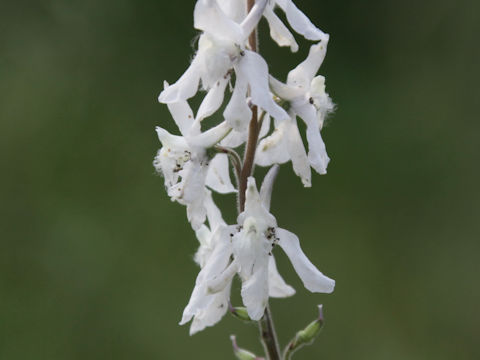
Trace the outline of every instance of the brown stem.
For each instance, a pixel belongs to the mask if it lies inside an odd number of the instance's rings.
[[[263,346],[267,355],[267,360],[281,360],[279,345],[273,321],[270,310],[268,304],[267,305],[264,316],[259,322],[259,329],[261,333]]]
[[[239,184],[239,208],[240,212],[244,212],[245,202],[246,198],[245,195],[247,184],[248,177],[252,175],[254,160],[258,139],[259,132],[259,128],[257,118],[258,114],[258,110],[256,106],[252,106],[252,118],[249,125],[248,138],[244,158],[243,166],[240,177]]]

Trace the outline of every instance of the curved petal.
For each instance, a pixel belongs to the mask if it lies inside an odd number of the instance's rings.
[[[248,124],[252,116],[252,113],[247,103],[247,98],[248,82],[245,76],[243,76],[237,72],[237,78],[236,76],[235,86],[231,98],[223,114],[226,121],[233,129],[241,133],[245,132],[248,126]]]
[[[267,5],[268,0],[256,0],[255,4],[247,16],[240,25],[242,29],[243,35],[242,43],[244,43],[252,32],[257,26]]]
[[[327,35],[315,26],[303,12],[297,8],[295,4],[290,0],[277,0],[277,4],[284,10],[288,21],[292,28],[298,33],[304,36],[306,39],[314,41],[323,40]]]
[[[225,89],[231,77],[223,77],[210,89],[201,104],[197,112],[197,121],[200,121],[210,116],[214,113],[219,109],[223,102],[224,97]]]
[[[194,135],[188,137],[187,140],[189,145],[194,148],[205,149],[212,147],[221,141],[231,130],[230,126],[225,122],[223,122],[218,125],[202,133],[197,135],[193,134]]]
[[[227,154],[217,154],[210,162],[209,168],[207,174],[206,181],[206,185],[216,192],[224,194],[229,193],[233,193],[237,192],[231,182],[229,170],[229,160]]]
[[[304,120],[307,125],[307,131],[306,133],[309,146],[308,158],[311,166],[321,175],[327,173],[327,167],[330,160],[327,154],[325,145],[320,133],[320,125],[318,120],[316,108],[310,104],[306,104],[301,107],[300,106],[298,115]]]
[[[213,201],[211,192],[207,191],[205,198],[205,206],[207,214],[209,225],[211,232],[214,232],[222,226],[227,226],[223,218],[220,210]]]
[[[277,227],[276,232],[279,238],[278,245],[282,248],[289,258],[295,270],[305,286],[309,291],[313,292],[330,293],[334,291],[335,281],[322,274],[310,261],[302,251],[298,237],[294,234],[286,230]]]
[[[295,294],[295,290],[291,286],[286,283],[279,273],[276,264],[276,262],[273,255],[269,259],[269,297],[282,298],[289,297]]]
[[[244,55],[240,60],[235,68],[238,77],[242,77],[245,76],[250,86],[252,103],[258,106],[267,112],[272,116],[280,120],[289,118],[285,110],[275,103],[269,90],[268,75],[268,66],[264,59],[257,53],[250,51],[245,51]]]
[[[170,112],[182,135],[193,134],[198,134],[201,132],[199,124],[194,121],[193,113],[190,107],[186,101],[183,100],[175,103],[168,103],[167,106]]]
[[[300,177],[304,186],[309,188],[311,185],[311,172],[310,167],[307,156],[297,125],[296,120],[289,120],[288,123],[288,128],[285,130],[286,134],[286,140],[288,152],[290,156],[292,163],[293,169],[296,175]]]
[[[290,156],[288,152],[285,140],[286,138],[286,128],[289,122],[285,121],[280,123],[278,127],[274,129],[273,133],[261,140],[257,148],[255,159],[255,163],[261,166],[269,166],[275,164],[281,164],[286,162],[290,160]]]
[[[282,99],[290,101],[304,94],[305,90],[297,87],[288,85],[283,83],[272,76],[269,77],[269,82],[272,90],[276,95]]]
[[[328,40],[328,36],[326,40],[311,46],[307,58],[294,69],[288,73],[287,85],[299,85],[305,88],[305,92],[310,86],[311,82],[317,73],[320,67],[323,62],[326,55]]]
[[[270,30],[270,35],[275,42],[280,46],[289,46],[292,52],[297,52],[299,47],[295,39],[291,33],[288,29],[274,12],[271,7],[267,7],[265,11],[264,16],[268,22]]]
[[[193,60],[189,67],[176,83],[163,90],[159,96],[158,101],[162,103],[174,103],[179,101],[186,100],[192,97],[197,93],[199,85],[201,74],[201,65],[203,61],[201,54],[197,54]]]
[[[261,186],[260,193],[260,197],[262,202],[264,206],[268,211],[270,210],[271,196],[273,191],[273,187],[274,183],[279,171],[279,166],[277,165],[273,165],[265,176]]]

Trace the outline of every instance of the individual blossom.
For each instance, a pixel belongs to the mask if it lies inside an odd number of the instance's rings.
[[[267,4],[267,0],[260,0],[240,24],[236,22],[226,14],[215,0],[199,0],[195,6],[194,17],[194,26],[203,32],[199,39],[198,51],[188,69],[177,82],[163,91],[159,97],[159,101],[165,103],[173,103],[190,98],[197,93],[200,82],[203,88],[208,91],[199,111],[201,119],[215,112],[222,104],[226,87],[230,81],[232,69],[235,74],[235,84],[231,98],[224,112],[224,116],[228,124],[237,131],[244,132],[252,115],[247,95],[249,93],[251,103],[267,111],[271,116],[281,119],[289,117],[285,111],[275,103],[269,90],[268,77],[268,67],[264,59],[257,53],[247,48],[247,40],[250,34],[257,25]]]
[[[238,225],[234,228],[228,227],[218,239],[218,247],[216,253],[211,256],[197,278],[196,287],[202,286],[203,293],[194,292],[197,303],[202,304],[201,299],[223,291],[230,285],[234,275],[238,273],[242,282],[241,295],[251,320],[259,320],[263,315],[269,297],[284,297],[293,295],[294,291],[292,287],[286,284],[278,272],[272,251],[276,245],[280,246],[289,258],[294,268],[308,290],[315,292],[329,293],[333,291],[335,282],[321,273],[308,259],[301,249],[299,241],[295,234],[278,227],[275,218],[268,210],[271,188],[267,183],[263,188],[262,195],[258,192],[254,178],[249,177],[246,195],[245,211],[238,216]],[[203,308],[197,305],[195,310],[188,314],[194,314]],[[266,180],[273,181],[272,176]]]
[[[211,194],[207,193],[205,201],[209,226],[204,225],[196,232],[200,245],[194,259],[200,265],[201,269],[195,282],[195,286],[188,304],[184,310],[181,325],[185,324],[193,319],[189,332],[193,334],[220,321],[227,309],[224,305],[228,303],[233,276],[239,271],[239,261],[235,259],[234,242],[242,240],[233,238],[239,230],[239,225],[227,225],[223,219],[219,210],[212,200]],[[266,265],[267,269],[266,282],[268,296],[279,298],[291,296],[295,293],[294,289],[286,283],[278,272],[273,255],[268,257]],[[270,207],[270,195],[277,168],[273,168],[266,177],[262,187],[260,196],[265,207]]]
[[[204,203],[205,185],[221,193],[235,192],[229,176],[228,160],[224,154],[218,154],[211,160],[207,153],[207,149],[211,148],[222,140],[232,129],[224,122],[202,133],[198,121],[195,121],[192,110],[185,100],[180,102],[167,105],[182,135],[180,136],[171,134],[166,130],[160,127],[156,128],[158,136],[162,144],[162,148],[158,152],[153,163],[157,171],[163,175],[166,188],[169,198],[187,206],[187,217],[194,229],[198,229],[205,220],[206,212]]]
[[[283,163],[291,159],[295,173],[301,177],[304,186],[311,186],[311,167],[320,174],[326,174],[329,159],[320,132],[327,114],[333,110],[333,104],[325,89],[325,78],[320,75],[316,75],[325,57],[328,39],[311,46],[308,57],[288,74],[287,83],[285,84],[271,77],[270,82],[272,89],[276,95],[284,101],[290,116],[289,120],[281,123],[277,122],[275,130],[271,135],[263,139],[258,146],[256,160],[257,164],[266,166],[276,163]],[[297,116],[303,119],[307,126],[308,156],[305,150],[298,128],[296,120]]]

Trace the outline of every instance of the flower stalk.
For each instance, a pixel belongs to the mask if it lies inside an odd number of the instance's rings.
[[[305,255],[295,234],[280,227],[270,211],[271,195],[280,164],[291,162],[294,171],[306,187],[311,186],[311,169],[325,175],[329,159],[320,133],[326,116],[334,107],[325,89],[325,78],[317,73],[325,55],[329,37],[311,23],[307,16],[290,0],[197,0],[194,11],[194,27],[201,32],[196,53],[188,69],[173,85],[165,84],[158,101],[166,104],[181,134],[175,135],[158,126],[157,132],[162,145],[153,164],[163,177],[169,198],[185,206],[188,219],[199,242],[199,247],[194,259],[200,268],[191,297],[183,313],[180,325],[191,322],[190,335],[219,322],[228,310],[239,320],[257,322],[266,356],[268,360],[283,360],[309,341],[309,335],[318,333],[319,323],[313,323],[298,333],[282,356],[269,304],[269,297],[282,298],[294,295],[295,290],[283,280],[276,266],[274,250],[281,247],[307,290],[317,293],[332,293],[336,282],[324,275]],[[267,20],[272,38],[278,45],[289,47],[293,53],[298,50],[298,45],[289,29],[275,13],[275,7],[284,11],[290,27],[306,39],[314,42],[306,59],[289,73],[285,84],[270,75],[267,63],[258,52],[258,23],[263,17]],[[221,194],[236,193],[238,209],[237,221],[228,225],[214,201],[212,191]],[[229,301],[234,276],[240,277],[243,307],[233,307]],[[203,120],[213,115],[221,108],[225,98],[229,99],[224,109],[221,123],[204,130]],[[271,167],[260,187],[253,176],[255,165]],[[206,93],[195,115],[187,101],[198,93],[200,88]],[[262,359],[247,350],[240,349],[232,337],[235,356],[240,359]],[[298,119],[305,121],[307,132],[303,138],[297,124]],[[231,167],[236,179],[236,187],[232,183],[230,177]],[[244,144],[243,160],[237,151]],[[308,140],[308,153],[303,139]]]

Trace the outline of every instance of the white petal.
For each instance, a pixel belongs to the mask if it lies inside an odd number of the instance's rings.
[[[273,255],[269,258],[269,296],[277,298],[283,298],[291,296],[295,294],[295,290],[290,285],[286,284],[284,280],[279,273],[277,269],[276,262]]]
[[[247,103],[247,98],[248,82],[246,77],[238,72],[237,75],[233,92],[230,100],[223,114],[226,121],[233,129],[241,133],[245,133],[252,116],[252,113]]]
[[[244,37],[242,42],[246,41],[249,36],[253,30],[257,27],[258,23],[260,20],[267,4],[267,0],[257,0],[255,4],[248,15],[245,19],[240,25],[242,29]]]
[[[218,154],[210,161],[209,168],[207,174],[206,181],[206,185],[215,191],[223,194],[236,192],[236,190],[232,184],[230,179],[229,164],[228,154]]]
[[[330,160],[327,154],[325,145],[320,133],[320,125],[318,121],[316,108],[312,105],[307,103],[305,106],[301,107],[299,114],[307,125],[307,139],[309,146],[308,158],[311,166],[320,174],[327,174],[327,167]]]
[[[275,103],[269,90],[268,75],[268,66],[264,59],[257,53],[250,51],[245,51],[245,53],[238,63],[238,65],[235,69],[238,76],[244,76],[247,78],[250,85],[252,103],[253,103],[269,113],[272,116],[278,119],[287,119],[288,115],[285,110]]]
[[[268,22],[270,30],[270,35],[275,42],[280,46],[289,46],[292,52],[297,52],[299,47],[292,34],[275,13],[271,7],[267,7],[265,11],[264,15]]]
[[[207,327],[213,326],[220,321],[222,317],[226,314],[228,307],[228,302],[230,295],[231,283],[220,292],[210,296],[213,297],[212,298],[207,307],[197,312],[195,315],[190,328],[190,335],[193,335],[198,332],[203,330]]]
[[[294,234],[286,230],[277,227],[276,233],[280,239],[278,245],[282,248],[289,258],[295,270],[305,286],[309,291],[314,292],[330,293],[334,291],[335,281],[322,274],[310,261],[302,251],[298,237]]]
[[[286,134],[286,141],[289,155],[291,159],[294,172],[301,178],[302,182],[305,187],[311,187],[311,172],[310,167],[305,149],[299,132],[297,124],[295,120],[288,120],[288,128],[285,130]]]
[[[282,99],[290,101],[301,96],[305,93],[305,89],[298,88],[297,86],[293,86],[287,85],[274,78],[273,76],[269,76],[269,82],[273,92]]]
[[[205,206],[209,223],[210,231],[215,232],[218,228],[222,226],[226,226],[226,224],[224,220],[223,219],[220,209],[217,207],[212,198],[212,195],[210,191],[208,191],[205,197]]]
[[[279,165],[275,165],[270,168],[270,169],[264,178],[264,179],[261,186],[260,193],[260,197],[262,202],[264,206],[267,210],[270,210],[271,197],[272,195],[273,187],[274,183],[279,171]]]
[[[195,132],[200,133],[200,127],[196,126],[195,130],[191,127],[194,123],[194,119],[192,110],[190,106],[188,105],[187,101],[182,100],[175,103],[168,103],[167,105],[170,112],[182,135],[186,135],[190,132]],[[168,88],[168,84],[166,84],[164,89]]]
[[[156,127],[156,131],[160,141],[161,142],[163,146],[181,149],[187,149],[188,147],[185,137],[170,134],[168,131],[160,127]]]
[[[194,12],[194,27],[207,33],[214,36],[225,38],[237,43],[241,43],[243,36],[242,28],[225,14],[218,5],[216,0],[198,0]]]
[[[191,147],[194,147],[206,149],[212,147],[221,141],[231,130],[230,126],[226,122],[222,122],[222,123],[198,135],[194,136],[190,136],[186,139]]]
[[[288,123],[289,122],[285,121],[280,123],[278,127],[274,129],[273,133],[261,140],[257,148],[255,159],[256,164],[263,166],[269,166],[275,164],[281,164],[286,162],[290,160],[290,155],[289,155],[285,140],[286,138],[286,128],[288,127]]]
[[[210,89],[201,104],[198,110],[196,120],[200,121],[210,116],[218,110],[223,102],[226,85],[227,85],[230,78],[228,77],[223,77]]]
[[[292,85],[301,85],[306,89],[310,87],[311,82],[317,73],[326,55],[327,46],[328,40],[328,36],[326,40],[321,42],[310,47],[309,55],[307,57],[303,62],[299,64],[296,68],[289,72],[288,77],[287,84]]]
[[[220,144],[225,147],[235,148],[245,143],[247,139],[247,131],[240,132],[235,130],[232,130],[221,142]]]
[[[207,307],[212,299],[211,294],[207,292],[207,284],[208,280],[220,275],[226,268],[230,259],[232,249],[229,236],[225,232],[220,232],[215,235],[222,237],[218,240],[214,250],[203,269],[199,273],[197,277],[195,286],[189,302],[184,311],[180,325],[187,323],[198,312]],[[223,237],[227,235],[228,238]]]
[[[207,289],[208,293],[213,294],[220,292],[227,286],[230,284],[234,276],[239,270],[239,266],[236,260],[234,260],[222,273],[217,276],[213,278],[208,280],[207,285]]]
[[[218,4],[222,9],[225,14],[231,19],[238,23],[240,23],[245,19],[247,10],[246,6],[246,2],[242,1],[222,0],[217,0]]]
[[[244,222],[250,217],[255,219],[255,220],[258,225],[258,231],[263,233],[269,227],[276,227],[276,220],[274,216],[267,210],[262,202],[262,200],[256,186],[255,179],[254,177],[249,177],[247,181],[246,197],[245,204],[245,210],[238,217],[237,222],[245,226]]]
[[[243,281],[241,293],[243,301],[249,316],[253,320],[260,320],[264,313],[268,300],[268,258],[263,261],[255,262],[255,267],[251,276]]]
[[[163,91],[159,96],[158,100],[162,103],[174,103],[179,101],[186,100],[192,97],[197,93],[200,79],[201,72],[200,70],[202,59],[201,55],[197,54],[193,60],[189,67],[176,83],[170,86]]]
[[[187,206],[187,218],[194,230],[199,229],[205,221],[206,217],[206,210],[204,205],[205,189],[205,173],[206,169],[195,162],[190,162],[192,166],[189,166],[189,171],[184,180],[183,191],[183,195],[180,202]]]
[[[271,124],[271,120],[270,116],[266,113],[265,113],[261,126],[259,133],[259,139],[261,139],[267,135],[269,133]]]
[[[291,0],[277,0],[277,4],[285,11],[288,21],[292,28],[298,33],[304,36],[306,39],[314,41],[323,40],[326,35],[313,24],[303,12],[299,10]]]

